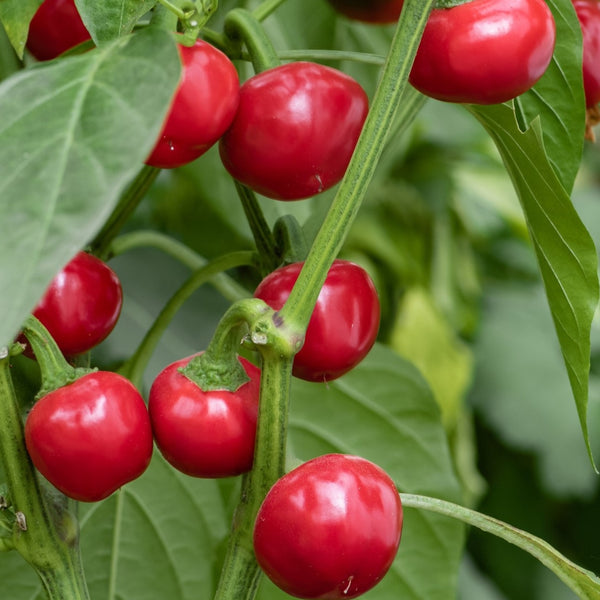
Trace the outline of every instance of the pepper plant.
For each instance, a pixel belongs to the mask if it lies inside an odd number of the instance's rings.
[[[287,597],[448,599],[496,597],[484,571],[506,595],[515,592],[478,548],[488,548],[477,535],[514,545],[546,586],[530,581],[517,597],[542,597],[547,589],[600,599],[600,579],[574,534],[569,547],[525,527],[514,509],[515,522],[483,509],[508,478],[488,476],[486,428],[547,459],[541,478],[572,480],[571,493],[593,499],[597,476],[594,318],[599,294],[595,240],[600,232],[585,224],[595,210],[579,194],[600,189],[592,168],[600,162],[592,141],[598,106],[586,106],[584,31],[571,0],[522,0],[509,7],[499,0],[335,0],[73,0],[5,0],[0,7],[0,397],[0,589],[1,597],[76,600],[92,598],[267,600]],[[84,323],[102,320],[102,282],[83,275],[77,285],[65,285],[72,259],[86,254],[113,269],[120,304],[106,330],[92,341]],[[547,441],[560,428],[545,417],[560,410],[577,429],[561,432],[567,469],[552,460]],[[39,309],[55,289],[67,289],[59,320]],[[536,389],[506,427],[503,417],[525,389]],[[61,328],[86,338],[64,349]],[[79,33],[71,43],[55,32],[71,23]],[[526,363],[551,348],[549,360],[537,370]],[[540,324],[544,343],[533,344],[529,327]]]

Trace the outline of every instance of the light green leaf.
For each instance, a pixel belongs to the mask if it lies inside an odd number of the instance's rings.
[[[140,169],[157,136],[179,77],[178,54],[170,33],[150,29],[101,49],[91,51],[83,55],[54,61],[19,72],[0,84],[0,243],[0,315],[0,345],[8,343],[16,333],[26,315],[33,307],[54,275],[98,230],[118,200],[120,194]]]
[[[23,57],[26,42],[28,36],[29,24],[34,15],[42,2],[42,0],[0,0],[0,20],[5,29],[11,43],[19,57]]]
[[[506,104],[484,107],[469,107],[496,143],[517,192],[524,212],[544,283],[548,300],[575,400],[584,437],[590,458],[593,462],[587,425],[588,383],[590,364],[590,335],[592,319],[598,302],[598,284],[596,248],[592,239],[573,206],[569,197],[545,155],[539,120],[535,120],[527,131],[520,132],[513,110]]]
[[[75,0],[76,5],[87,28],[96,44],[114,40],[131,32],[140,18],[156,4],[156,0],[104,0],[100,3],[96,0]]]
[[[432,297],[424,290],[416,287],[408,290],[404,296],[397,320],[391,333],[390,344],[398,353],[418,367],[430,386],[441,409],[444,423],[450,429],[455,426],[461,412],[464,398],[472,377],[473,363],[471,351],[458,337],[434,303]]]

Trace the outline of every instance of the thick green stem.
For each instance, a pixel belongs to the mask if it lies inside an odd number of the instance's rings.
[[[0,350],[0,460],[8,486],[10,503],[16,517],[13,532],[13,546],[37,572],[50,600],[89,600],[78,547],[77,524],[73,515],[64,508],[60,512],[56,505],[50,503],[37,478],[26,449],[19,405],[11,379],[8,353]]]
[[[100,258],[104,259],[110,244],[134,211],[154,182],[160,170],[154,167],[145,165],[132,183],[127,189],[119,201],[117,205],[99,233],[91,243],[91,252]]]
[[[285,462],[289,393],[293,356],[288,356],[282,359],[280,353],[264,346],[261,376],[261,399],[253,470],[245,476],[242,486],[241,500],[236,509],[232,530],[219,584],[214,600],[252,600],[255,596],[261,572],[255,558],[252,543],[253,530],[256,515],[265,496],[272,486],[285,472]]]
[[[428,497],[409,494],[400,494],[403,507],[427,510],[456,519],[499,537],[529,553],[551,570],[582,599],[593,599],[598,600],[600,596],[600,580],[595,574],[580,567],[565,557],[544,540],[522,530],[507,524],[499,520],[464,507],[442,500]]]
[[[225,270],[252,263],[253,253],[249,252],[235,252],[213,260],[193,273],[176,292],[167,303],[147,333],[134,354],[119,368],[119,373],[131,380],[136,386],[140,386],[144,371],[152,355],[166,328],[186,300],[202,285],[211,279],[217,274]]]
[[[192,270],[197,270],[207,265],[208,260],[183,243],[168,235],[154,230],[140,230],[129,233],[123,234],[114,239],[107,250],[107,260],[131,250],[143,247],[155,248],[167,254]],[[215,275],[210,279],[210,283],[226,298],[232,302],[248,297],[250,293],[234,279],[222,272]]]
[[[348,168],[325,220],[315,240],[299,277],[280,315],[286,323],[301,331],[305,330],[319,293],[328,271],[340,249],[359,209],[382,153],[388,133],[392,127],[404,92],[408,85],[408,76],[430,11],[435,0],[406,0],[367,119]]]
[[[230,40],[241,42],[246,46],[251,58],[255,72],[258,73],[274,67],[280,64],[279,59],[271,42],[265,33],[260,22],[248,11],[244,9],[238,8],[230,11],[225,18],[224,31]]]

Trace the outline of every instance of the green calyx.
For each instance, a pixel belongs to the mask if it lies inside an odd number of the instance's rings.
[[[179,370],[182,374],[195,383],[204,391],[225,390],[232,392],[236,391],[242,386],[250,380],[240,362],[235,354],[219,359],[205,352],[205,353],[195,356],[187,365]]]
[[[76,368],[69,364],[49,332],[36,317],[30,314],[23,327],[23,332],[31,346],[40,367],[42,384],[36,398],[36,400],[59,388],[63,387],[96,370],[87,368]]]

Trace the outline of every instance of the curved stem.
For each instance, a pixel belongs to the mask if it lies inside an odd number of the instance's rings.
[[[408,84],[408,76],[434,0],[405,0],[403,8],[380,81],[362,132],[350,163],[326,218],[316,237],[300,275],[287,301],[280,311],[281,318],[288,324],[301,331],[305,330],[328,270],[339,251],[359,209],[384,148],[388,133],[393,125],[398,108]]]
[[[90,249],[93,254],[102,259],[105,257],[108,247],[114,238],[137,207],[155,180],[161,169],[145,165],[123,195],[115,208],[101,230],[90,244]]]
[[[208,263],[193,273],[176,292],[167,303],[143,339],[135,352],[119,369],[119,373],[128,378],[139,388],[146,367],[153,353],[165,330],[175,315],[188,298],[202,285],[217,274],[225,270],[244,265],[252,264],[253,253],[249,252],[236,252],[218,258]]]
[[[255,72],[258,73],[274,67],[281,63],[270,40],[265,33],[260,22],[248,10],[237,8],[230,11],[226,17],[224,27],[225,34],[232,40],[238,40],[246,46],[251,58]]]
[[[499,520],[453,503],[438,499],[410,494],[400,494],[403,507],[408,508],[424,509],[456,519],[499,537],[529,553],[551,570],[582,599],[600,599],[600,580],[595,574],[580,567],[565,557],[544,540]]]
[[[0,352],[0,461],[8,487],[11,505],[16,517],[13,528],[13,546],[37,572],[50,600],[89,600],[79,552],[77,526],[73,516],[64,506],[61,511],[47,501],[26,449],[19,405],[11,378],[8,352]],[[65,537],[63,531],[69,531],[72,535]]]
[[[123,234],[114,239],[107,249],[107,260],[131,250],[143,247],[148,247],[157,249],[172,257],[192,270],[199,269],[208,264],[208,260],[203,257],[189,247],[170,236],[153,230],[141,230]],[[210,282],[224,297],[233,302],[248,297],[250,293],[233,279],[221,271],[211,278]]]

